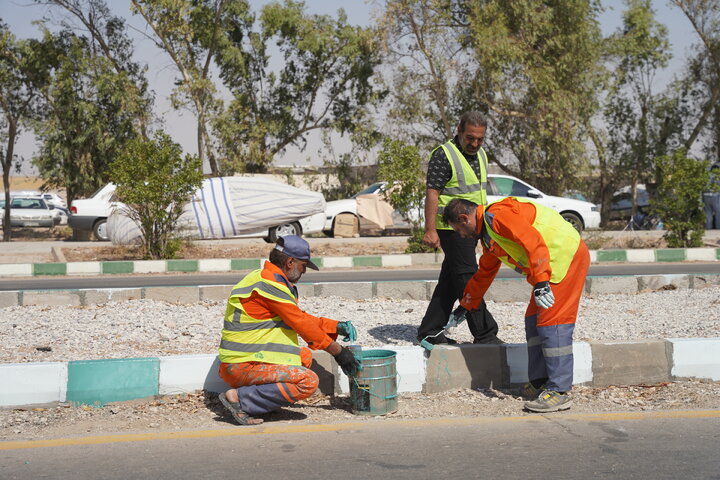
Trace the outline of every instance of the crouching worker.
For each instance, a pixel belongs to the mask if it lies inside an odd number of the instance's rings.
[[[523,387],[523,395],[532,400],[525,403],[525,409],[535,412],[553,412],[570,408],[571,399],[568,393],[573,384],[573,333],[580,300],[590,261],[588,249],[577,231],[554,210],[517,197],[508,197],[484,208],[464,199],[453,200],[446,207],[443,214],[445,221],[463,237],[473,237],[479,239],[483,249],[478,271],[467,284],[458,309],[472,311],[479,307],[502,262],[525,276],[534,289],[525,314],[525,326],[528,354],[528,373],[530,382]]]
[[[335,341],[339,333],[347,341],[356,341],[356,332],[351,322],[341,322],[304,313],[297,305],[298,293],[295,285],[308,268],[319,269],[311,260],[309,243],[297,236],[290,235],[278,239],[263,267],[248,274],[233,288],[228,300],[219,352],[220,365],[219,376],[232,388],[219,395],[221,401],[240,425],[254,425],[262,423],[262,419],[254,417],[310,397],[318,388],[319,376],[309,368],[312,361],[311,349],[324,350],[331,354],[347,375],[355,375],[362,366],[352,352]],[[310,348],[299,346],[298,335],[304,339]]]

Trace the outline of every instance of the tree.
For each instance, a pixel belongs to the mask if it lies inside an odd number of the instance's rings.
[[[3,224],[3,241],[11,241],[10,208],[10,188],[9,177],[11,169],[17,161],[14,151],[14,146],[23,127],[28,125],[37,114],[40,95],[38,87],[47,81],[47,69],[31,46],[37,42],[17,40],[4,23],[0,23],[0,112],[2,116],[0,122],[3,131],[0,135],[2,142],[0,146],[0,159],[2,167],[5,204]]]
[[[146,68],[133,60],[134,51],[132,40],[128,37],[125,20],[120,17],[112,15],[104,0],[50,0],[49,3],[62,8],[73,18],[80,22],[80,27],[69,21],[64,20],[60,23],[66,30],[75,31],[82,29],[88,32],[92,51],[106,58],[110,61],[115,73],[127,75],[129,82],[126,86],[135,90],[127,97],[136,99],[135,104],[129,103],[126,107],[132,110],[136,116],[137,126],[142,135],[147,137],[148,127],[150,122],[153,99],[148,90],[148,82],[145,76]],[[34,0],[38,3],[47,3],[47,0]]]
[[[214,153],[209,123],[219,106],[216,87],[213,81],[211,68],[220,52],[221,38],[225,31],[232,32],[246,22],[250,10],[246,0],[131,0],[133,12],[142,16],[154,33],[153,39],[157,46],[168,54],[180,76],[176,83],[176,87],[171,98],[174,108],[189,106],[197,118],[197,134],[198,154],[201,162],[208,161],[213,177],[220,174],[218,163]]]
[[[599,1],[573,0],[562,2],[538,2],[534,0],[485,0],[476,2],[459,2],[467,8],[467,29],[477,67],[465,78],[472,79],[465,90],[465,106],[478,105],[478,110],[487,110],[492,123],[491,140],[496,153],[493,158],[503,170],[531,182],[550,194],[560,194],[573,185],[579,173],[587,170],[584,127],[598,108],[596,99],[602,78],[600,64],[602,38],[597,19]]]
[[[471,52],[463,40],[466,28],[463,24],[464,18],[459,6],[448,0],[388,0],[379,22],[386,58],[386,63],[393,66],[387,73],[385,81],[390,87],[387,121],[389,130],[399,136],[410,139],[416,144],[428,149],[453,136],[463,106],[459,104],[458,85],[466,79],[469,66],[474,65]]]
[[[409,239],[407,253],[414,253],[428,251],[430,249],[422,244],[424,203],[426,189],[422,166],[422,162],[418,147],[400,141],[386,138],[378,155],[378,179],[386,181],[389,187],[384,193],[387,200],[402,216],[411,222],[411,235]]]
[[[258,22],[251,14],[239,16],[222,38],[218,60],[222,80],[233,96],[232,101],[213,124],[216,131],[223,160],[223,170],[227,172],[264,172],[275,157],[292,145],[304,150],[310,131],[349,133],[352,140],[362,145],[369,137],[367,132],[372,124],[369,109],[382,95],[372,85],[371,78],[380,60],[375,31],[349,25],[342,9],[336,17],[305,14],[303,3],[287,0],[283,3],[270,3],[263,8]],[[266,47],[271,41],[275,42],[282,56],[279,68],[273,68]]]
[[[602,134],[598,131],[601,127],[588,126],[600,158],[599,167],[600,178],[598,195],[603,206],[602,218],[608,218],[611,195],[624,181],[631,184],[632,216],[637,213],[637,183],[652,180],[653,158],[666,152],[660,149],[666,143],[658,140],[669,132],[663,133],[662,121],[658,114],[657,96],[653,90],[653,81],[658,70],[665,67],[670,57],[666,26],[656,23],[649,0],[626,0],[627,8],[623,14],[623,29],[607,38],[607,58],[612,72],[603,106],[603,123],[606,129]]]
[[[115,193],[117,199],[126,205],[123,211],[141,229],[146,259],[174,258],[181,244],[177,230],[177,222],[191,196],[201,185],[203,178],[200,159],[196,156],[186,155],[182,157],[182,148],[177,144],[173,143],[168,135],[161,131],[156,133],[153,140],[138,138],[129,142],[126,149],[112,164],[111,181],[117,185]]]
[[[46,87],[41,89],[44,103],[44,115],[35,125],[36,134],[41,143],[40,151],[32,161],[38,168],[46,186],[65,186],[68,202],[79,196],[89,195],[108,182],[108,166],[124,148],[128,141],[139,134],[136,126],[138,98],[136,88],[126,72],[116,72],[108,57],[94,55],[89,40],[65,29],[54,35],[45,29],[43,42],[36,44],[41,59],[52,68],[51,77]]]
[[[669,247],[702,247],[702,238],[704,233],[705,215],[703,210],[702,195],[709,182],[709,162],[696,160],[688,157],[685,148],[677,149],[673,154],[659,157],[655,160],[661,181],[657,188],[655,198],[651,200],[651,210],[660,216],[667,231],[664,236]]]

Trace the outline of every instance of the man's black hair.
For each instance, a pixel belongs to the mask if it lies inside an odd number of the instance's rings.
[[[445,224],[456,223],[459,219],[459,214],[466,214],[468,215],[473,214],[478,206],[478,204],[462,198],[455,198],[449,202],[447,206],[444,208],[442,217]]]

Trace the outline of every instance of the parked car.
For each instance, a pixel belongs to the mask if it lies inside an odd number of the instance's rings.
[[[188,203],[179,221],[180,226],[186,236],[197,239],[220,238],[248,238],[259,237],[274,243],[279,237],[291,234],[300,235],[321,232],[324,221],[325,200],[321,193],[313,192],[259,177],[218,177],[204,180],[202,186]],[[72,201],[69,223],[72,228],[83,231],[92,231],[97,240],[111,240],[117,244],[131,244],[137,242],[142,235],[139,229],[126,214],[125,205],[114,199],[115,184],[108,184],[88,199]]]
[[[11,198],[10,211],[10,224],[14,227],[52,227],[61,223],[60,214],[53,207],[49,206],[41,196],[14,196]],[[5,199],[0,200],[0,225],[4,219]]]
[[[529,198],[538,203],[557,211],[578,230],[599,228],[600,223],[600,206],[585,201],[568,198],[546,195],[534,187],[512,176],[504,175],[488,174],[488,202],[495,202],[509,195]],[[342,213],[349,213],[357,216],[357,204],[356,197],[363,194],[380,194],[385,190],[386,182],[377,182],[372,184],[348,199],[332,201],[327,203],[325,224],[323,231],[332,237],[334,227],[335,217]]]

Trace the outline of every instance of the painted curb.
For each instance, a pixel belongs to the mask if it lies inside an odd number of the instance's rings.
[[[187,393],[204,389],[211,392],[224,391],[227,387],[217,374],[218,358],[213,353],[164,357],[74,361],[50,363],[0,364],[0,407],[19,407],[60,402],[100,406],[108,403],[164,395]],[[594,386],[623,385],[630,378],[633,384],[692,379],[720,380],[720,338],[702,339],[658,339],[602,343],[574,342],[574,384]],[[422,347],[389,345],[372,347],[397,351],[398,393],[439,392],[456,388],[515,388],[527,381],[526,344],[490,345],[469,345],[437,346],[428,355]],[[314,352],[313,368],[321,377],[334,376],[334,382],[321,381],[321,392],[330,395],[349,392],[349,381],[326,352]]]
[[[9,264],[0,264],[0,277],[31,276],[49,275],[53,276],[66,275],[95,275],[163,273],[174,272],[222,272],[245,271],[259,268],[265,259],[244,259],[160,260],[114,261],[53,263]],[[590,250],[591,263],[606,263],[610,262],[633,263],[700,261],[720,261],[720,248],[679,248],[669,249]],[[441,254],[427,253],[425,254],[397,254],[366,256],[330,257],[318,257],[313,260],[324,269],[365,267],[388,268],[415,266],[439,266],[445,257]]]

